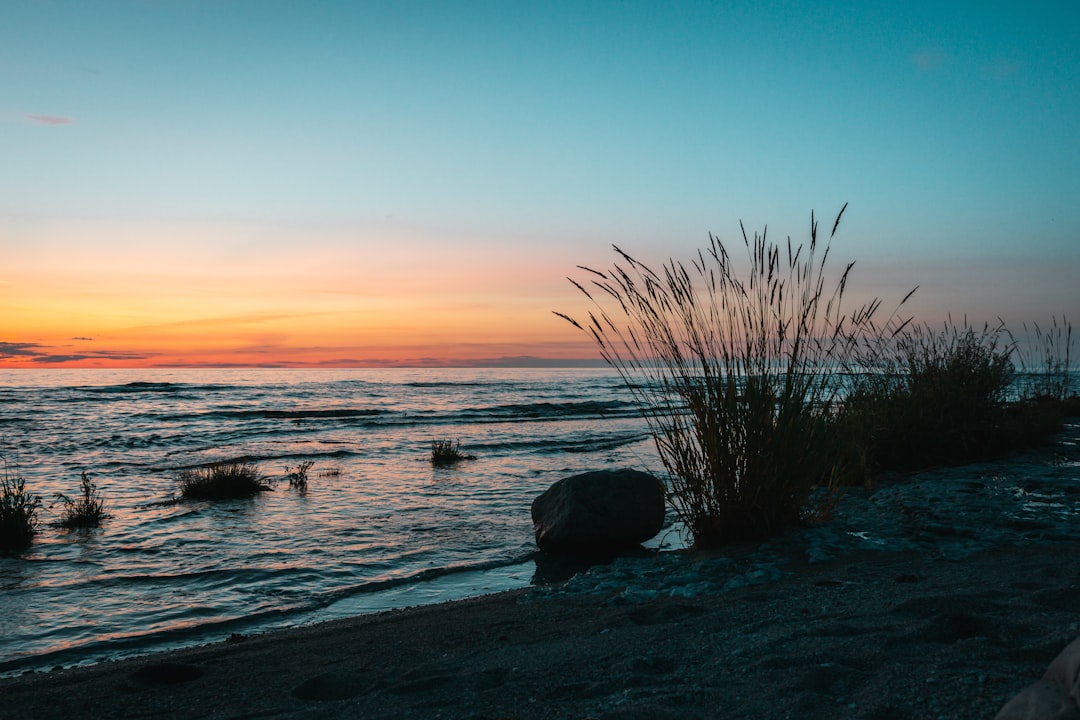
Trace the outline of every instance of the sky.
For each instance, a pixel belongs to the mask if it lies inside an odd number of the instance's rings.
[[[567,365],[599,357],[588,338],[552,313],[585,314],[586,301],[567,280],[582,265],[603,269],[615,262],[612,243],[649,262],[692,258],[713,234],[735,251],[741,248],[740,225],[805,242],[812,209],[825,225],[848,203],[832,252],[838,266],[856,260],[848,295],[856,302],[879,296],[887,309],[919,285],[905,311],[930,324],[965,316],[975,324],[1003,318],[1010,327],[1080,314],[1080,22],[1055,3],[936,2],[568,2],[176,0],[7,0],[0,5],[0,367]]]

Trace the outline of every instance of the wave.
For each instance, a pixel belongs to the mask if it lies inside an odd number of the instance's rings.
[[[167,421],[175,421],[207,419],[278,419],[300,421],[311,419],[339,419],[368,418],[383,415],[385,411],[378,409],[361,409],[342,408],[338,409],[283,410],[267,409],[213,410],[202,412],[156,415],[149,412],[146,417]]]
[[[479,452],[486,451],[532,453],[544,455],[565,453],[580,454],[609,451],[641,442],[652,437],[646,431],[620,434],[587,434],[573,439],[567,438],[551,438],[470,444],[469,450]]]
[[[370,417],[383,414],[383,410],[373,409],[328,409],[324,410],[274,410],[252,411],[255,415],[270,419],[305,419]]]
[[[407,426],[471,422],[480,423],[503,422],[514,420],[550,421],[572,419],[620,418],[635,416],[639,413],[638,407],[629,401],[612,400],[600,401],[518,403],[461,408],[450,412],[435,410],[428,412],[389,411],[375,408],[293,409],[226,409],[190,414],[172,414],[156,416],[158,420],[177,421],[200,419],[242,420],[252,419],[304,421],[309,420],[377,421],[382,425]]]
[[[312,609],[325,607],[344,599],[432,581],[458,574],[470,572],[482,572],[524,564],[533,560],[538,551],[531,550],[516,556],[471,563],[461,563],[421,570],[413,573],[376,580],[367,581],[351,586],[335,589],[313,596]]]
[[[128,435],[114,434],[106,438],[98,438],[86,441],[86,446],[96,448],[125,449],[138,449],[167,446],[174,442],[174,438],[168,438],[158,433],[151,433],[147,435]]]
[[[421,388],[454,387],[482,387],[492,389],[505,389],[517,387],[517,384],[506,382],[492,383],[488,382],[448,381],[414,381],[401,384],[406,387]]]
[[[516,419],[524,418],[537,420],[556,419],[564,419],[570,417],[623,417],[638,412],[636,406],[628,402],[616,400],[609,401],[547,402],[520,404],[509,404],[493,406],[489,408],[464,409],[463,414],[472,413],[497,417],[501,419],[508,417]]]
[[[318,458],[326,459],[330,458],[337,459],[357,456],[358,452],[344,449],[322,452],[289,452],[277,454],[247,454],[235,456],[218,458],[189,465],[162,467],[150,467],[149,470],[155,472],[173,472],[180,470],[204,467],[211,464],[249,463],[256,464],[266,462],[293,459],[291,460]],[[198,454],[214,448],[201,447],[197,448],[182,448],[168,452],[165,456],[173,456],[193,453]]]
[[[240,386],[220,384],[207,384],[137,381],[114,385],[102,386],[78,386],[71,388],[80,392],[94,394],[166,393],[195,392],[210,392],[233,391],[241,389]]]

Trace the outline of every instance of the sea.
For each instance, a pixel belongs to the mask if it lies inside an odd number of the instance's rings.
[[[547,582],[537,563],[529,505],[556,480],[584,471],[626,466],[657,473],[661,468],[647,428],[622,381],[609,369],[53,369],[0,371],[0,471],[19,476],[42,501],[40,530],[25,553],[0,555],[0,673],[5,675],[107,660],[332,619],[483,594]],[[178,502],[177,473],[209,462],[253,461],[274,487],[247,500]],[[58,495],[77,497],[83,472],[96,485],[109,516],[98,529],[64,530],[57,525],[64,507]],[[431,464],[434,441],[460,442],[460,451],[474,458],[443,468]],[[306,492],[290,487],[286,477],[308,462]],[[653,547],[678,545],[680,533],[665,532]]]
[[[535,497],[561,478],[591,470],[627,467],[665,475],[645,422],[623,381],[610,369],[484,369],[96,369],[0,370],[0,473],[21,477],[42,502],[39,532],[25,552],[0,554],[0,676],[111,660],[358,615],[529,587],[531,596],[616,590],[627,598],[714,592],[780,577],[792,547],[811,563],[863,551],[913,550],[954,560],[1002,543],[1080,541],[1080,421],[1071,418],[1049,445],[991,461],[929,470],[877,488],[848,488],[827,523],[813,524],[749,552],[686,563],[679,552],[658,552],[591,568],[555,567],[536,550],[529,507]],[[179,500],[177,475],[184,470],[223,461],[254,462],[273,488],[248,499],[224,501]],[[97,487],[109,515],[97,529],[67,530],[58,526],[64,507],[58,495],[77,497],[83,472]],[[685,548],[686,535],[672,518],[647,547],[659,551]],[[471,458],[443,468],[431,462],[432,443],[450,441]],[[308,465],[306,490],[290,487],[287,476]]]

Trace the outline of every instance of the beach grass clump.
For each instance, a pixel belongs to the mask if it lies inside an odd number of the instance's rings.
[[[105,511],[105,504],[95,484],[90,478],[88,473],[84,471],[81,474],[79,497],[73,499],[61,494],[57,494],[57,499],[63,503],[64,508],[61,518],[58,523],[62,528],[69,529],[91,528],[100,526],[102,520],[108,517]]]
[[[1015,371],[1011,358],[1014,348],[1003,325],[984,325],[980,331],[965,322],[958,324],[949,319],[939,331],[925,325],[913,325],[896,337],[892,354],[874,370],[857,376],[846,410],[866,435],[874,466],[880,470],[910,470],[938,465],[968,462],[996,454],[1008,441],[1009,396]]]
[[[1016,343],[1017,355],[1023,376],[1019,393],[1023,399],[1050,399],[1063,404],[1077,395],[1076,375],[1071,364],[1073,346],[1072,325],[1063,315],[1059,321],[1055,316],[1045,330],[1037,322],[1029,328],[1025,322],[1023,327],[1026,344]]]
[[[460,441],[456,440],[441,439],[432,441],[430,459],[433,466],[440,467],[450,466],[462,461],[469,460],[474,460],[475,456],[467,454],[461,452],[460,448],[461,446]]]
[[[248,461],[227,461],[200,467],[183,469],[177,473],[176,478],[180,488],[181,499],[221,500],[248,497],[260,492],[272,489],[265,475],[262,474],[256,464]]]
[[[1064,428],[1065,418],[1080,416],[1080,399],[1077,395],[1077,383],[1076,368],[1072,368],[1073,348],[1072,326],[1063,315],[1059,321],[1055,316],[1045,329],[1036,323],[1031,326],[1024,324],[1024,343],[1013,340],[1014,350],[1013,356],[1019,366],[1014,383],[1013,395],[1015,399],[1009,406],[1005,449],[1043,444],[1053,435]]]
[[[17,551],[25,549],[31,543],[39,522],[38,514],[41,506],[40,498],[26,489],[24,478],[17,471],[10,468],[5,458],[1,458],[4,464],[3,475],[0,479],[0,551]]]
[[[297,465],[295,469],[286,468],[286,476],[288,480],[289,487],[302,493],[307,491],[309,478],[308,473],[314,465],[314,461],[305,461]]]
[[[763,232],[750,238],[742,231],[749,266],[743,272],[720,241],[710,235],[710,245],[688,264],[670,260],[657,272],[615,246],[619,260],[606,272],[583,267],[589,282],[571,281],[593,304],[584,322],[556,312],[592,338],[604,360],[620,374],[650,426],[659,455],[669,475],[669,501],[699,548],[768,537],[804,521],[814,510],[812,497],[825,502],[847,472],[845,465],[852,455],[838,409],[844,392],[844,369],[856,364],[860,348],[876,346],[883,337],[904,327],[892,317],[880,326],[874,319],[881,303],[876,299],[847,313],[842,307],[852,262],[836,276],[827,272],[828,249],[844,211],[840,210],[826,242],[818,243],[818,227],[812,213],[809,245],[776,244]]]

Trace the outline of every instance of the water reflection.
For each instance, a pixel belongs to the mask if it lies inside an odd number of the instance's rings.
[[[506,585],[527,586],[533,573],[519,565],[532,549],[529,505],[533,497],[565,473],[612,463],[638,466],[652,451],[643,427],[616,380],[597,372],[443,371],[70,371],[0,375],[5,401],[0,414],[31,418],[5,440],[20,448],[28,483],[43,496],[78,488],[79,472],[90,471],[113,517],[85,535],[45,528],[19,567],[40,566],[32,581],[8,582],[0,593],[0,603],[40,609],[36,618],[16,620],[0,638],[0,664],[27,654],[64,651],[72,658],[81,646],[96,657],[118,640],[186,637],[214,623],[260,626],[306,621],[328,606],[349,606],[351,596],[362,596],[364,608]],[[176,469],[239,456],[257,457],[264,472],[279,478],[274,489],[249,500],[224,503],[174,502]],[[457,437],[478,460],[442,472],[429,463],[431,439]],[[282,479],[287,467],[312,460],[307,493],[292,491]],[[84,610],[93,612],[94,626],[86,627]],[[448,580],[438,574],[457,567]]]

